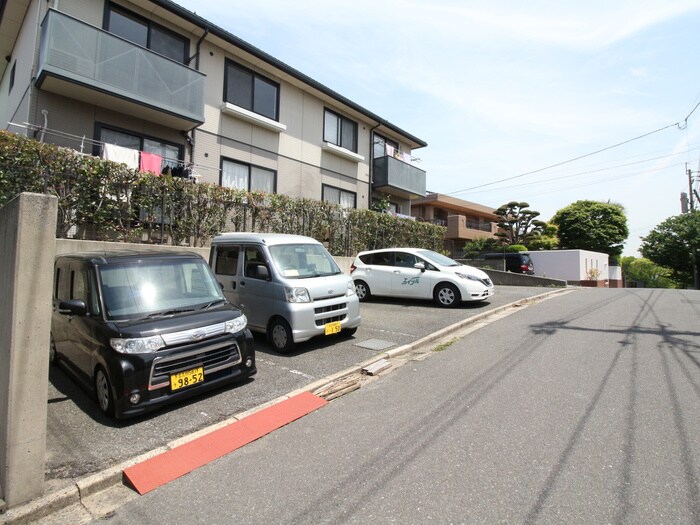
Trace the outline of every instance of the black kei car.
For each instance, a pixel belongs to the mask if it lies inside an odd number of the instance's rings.
[[[195,253],[119,251],[60,255],[55,260],[53,310],[51,330],[51,362],[58,361],[79,383],[95,394],[102,413],[119,418],[130,417],[159,407],[166,403],[255,375],[256,369],[253,341],[245,315],[224,298],[220,287],[205,260]]]

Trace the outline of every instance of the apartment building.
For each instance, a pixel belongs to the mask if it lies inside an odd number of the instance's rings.
[[[495,234],[498,230],[497,224],[499,217],[494,213],[494,209],[482,205],[437,193],[428,192],[426,196],[415,200],[412,204],[412,215],[419,219],[448,227],[444,239],[454,241],[469,241],[481,238],[496,238]]]
[[[426,172],[413,165],[411,152],[427,143],[203,18],[168,0],[0,0],[0,46],[4,59],[0,65],[0,122],[3,128],[90,154],[118,158],[125,150],[140,152],[128,162],[155,158],[163,171],[225,186],[335,202],[346,207],[369,208],[373,200],[388,196],[392,211],[410,216],[411,202],[425,195]]]

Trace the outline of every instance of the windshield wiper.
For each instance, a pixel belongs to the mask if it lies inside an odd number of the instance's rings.
[[[227,300],[223,299],[218,299],[213,301],[212,301],[200,308],[200,310],[206,310],[210,308],[212,306],[216,304],[224,303]]]
[[[152,319],[164,317],[172,315],[179,313],[194,311],[194,308],[182,308],[180,309],[175,309],[169,310],[162,312],[157,312],[147,315],[144,319]]]

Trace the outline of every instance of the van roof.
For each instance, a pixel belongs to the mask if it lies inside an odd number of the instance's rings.
[[[262,243],[268,245],[291,244],[322,244],[313,238],[307,236],[287,234],[265,233],[237,232],[228,232],[217,235],[212,241],[212,244],[231,242],[251,242]]]
[[[56,260],[63,259],[69,259],[93,262],[96,264],[106,264],[112,262],[122,262],[126,260],[132,260],[174,258],[182,258],[182,257],[203,259],[200,255],[196,253],[188,251],[176,251],[142,250],[126,249],[124,250],[94,251],[90,252],[77,252],[60,254],[56,256]]]

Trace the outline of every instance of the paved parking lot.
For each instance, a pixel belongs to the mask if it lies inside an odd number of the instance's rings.
[[[354,337],[331,336],[318,338],[300,345],[295,354],[281,355],[273,351],[261,335],[255,337],[258,374],[245,383],[224,388],[136,419],[120,421],[111,420],[102,416],[95,402],[57,367],[51,367],[49,378],[47,445],[47,492],[69,484],[80,478],[162,446],[173,440],[260,405],[327,376],[368,360],[382,351],[376,347],[392,348],[407,344],[464,319],[515,301],[547,292],[546,288],[500,286],[493,297],[484,303],[466,304],[451,310],[442,309],[430,302],[377,299],[361,305],[362,323]]]

